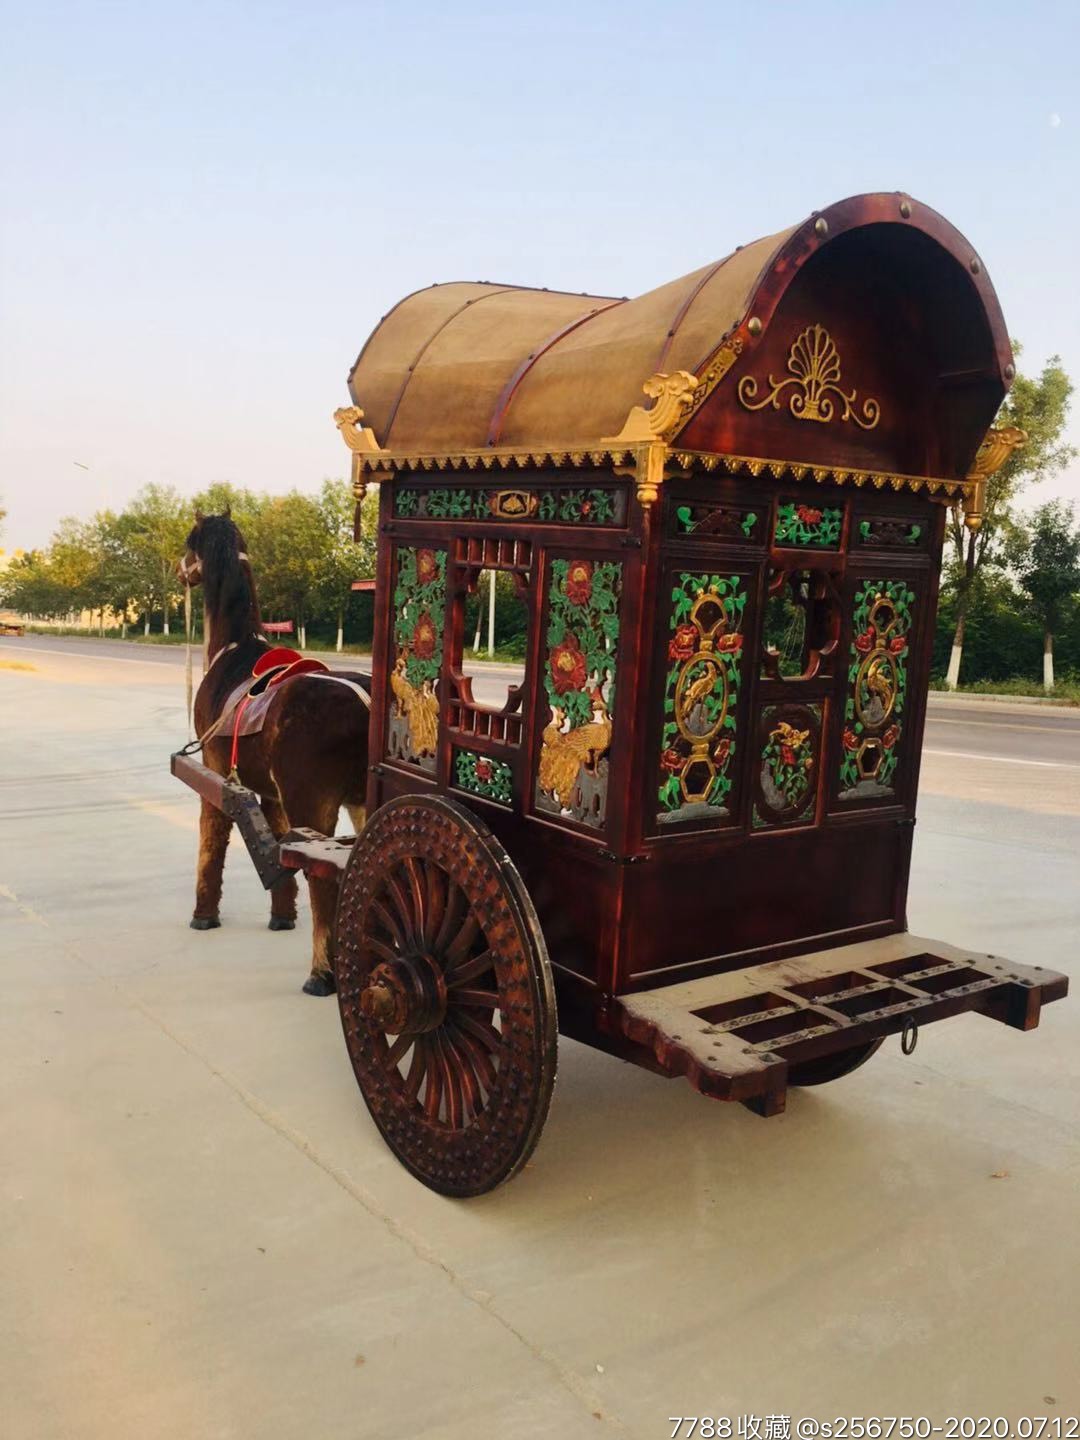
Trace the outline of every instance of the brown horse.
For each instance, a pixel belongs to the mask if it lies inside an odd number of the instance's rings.
[[[369,709],[352,688],[307,674],[287,679],[275,689],[260,732],[239,737],[237,767],[240,782],[260,797],[261,807],[274,834],[279,837],[291,828],[308,827],[332,836],[341,806],[347,809],[358,831],[364,822]],[[196,734],[204,737],[203,763],[223,776],[230,771],[232,724],[226,720],[217,734],[207,736],[238,688],[251,677],[254,664],[267,650],[252,574],[241,532],[228,515],[197,517],[178,568],[185,585],[203,584],[208,667],[193,703]],[[218,927],[223,868],[232,821],[208,801],[202,800],[196,894],[192,928],[206,930]],[[320,997],[334,992],[332,934],[337,880],[308,877],[314,931],[312,968],[302,990]],[[297,883],[291,874],[272,888],[270,930],[291,930],[295,927]],[[370,693],[370,676],[334,671]]]

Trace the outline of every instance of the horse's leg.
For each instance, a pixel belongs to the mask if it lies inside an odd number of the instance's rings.
[[[311,973],[302,987],[305,993],[318,996],[331,995],[335,990],[332,945],[333,926],[338,886],[338,878],[327,879],[308,875],[308,886],[312,912],[313,944]],[[306,781],[304,767],[297,767],[297,773],[290,772],[289,777],[274,775],[282,805],[291,825],[296,828],[311,828],[327,836],[334,833],[339,808],[338,797],[327,798],[314,793],[310,777]]]
[[[362,804],[356,805],[346,802],[344,807],[354,828],[354,831],[358,836],[366,824],[366,807]]]
[[[220,927],[219,910],[222,887],[223,870],[232,820],[204,798],[201,803],[195,909],[190,925],[195,930],[207,930]]]
[[[271,915],[268,927],[271,931],[290,931],[295,928],[297,913],[296,905],[297,893],[297,881],[294,873],[290,873],[271,888]],[[261,808],[275,838],[280,840],[290,827],[284,811],[278,800],[264,798],[261,802]]]

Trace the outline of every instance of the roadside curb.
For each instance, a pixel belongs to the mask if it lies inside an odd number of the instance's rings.
[[[1045,707],[1061,709],[1079,709],[1076,702],[1061,698],[999,694],[942,691],[931,689],[927,698],[930,704],[940,703],[947,706],[951,705],[976,704],[1007,705],[1026,707]]]

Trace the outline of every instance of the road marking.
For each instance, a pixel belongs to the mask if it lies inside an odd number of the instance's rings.
[[[924,747],[923,754],[953,758],[960,758],[991,762],[1030,766],[1041,768],[1059,768],[1080,770],[1080,764],[1073,764],[1066,762],[1051,762],[981,754],[977,753],[939,749]]]

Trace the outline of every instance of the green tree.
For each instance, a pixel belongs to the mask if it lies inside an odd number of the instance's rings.
[[[359,543],[353,540],[355,503],[348,481],[324,480],[319,500],[327,537],[327,546],[317,563],[313,602],[328,612],[336,623],[336,651],[342,652],[345,614],[353,580],[374,575],[377,520],[377,495],[369,494],[362,507]]]
[[[1027,432],[1027,442],[1014,452],[988,483],[982,525],[978,531],[969,531],[954,511],[950,527],[954,558],[945,581],[956,597],[956,623],[946,682],[950,689],[958,684],[967,619],[984,567],[1003,563],[1004,557],[1000,542],[1011,521],[1011,504],[1025,487],[1056,475],[1077,455],[1074,447],[1062,441],[1073,385],[1057,355],[1050,357],[1037,378],[1018,374],[994,422],[997,427],[1016,426]],[[1013,341],[1014,352],[1019,357],[1022,346]]]
[[[295,490],[282,497],[272,497],[261,511],[253,528],[253,539],[248,536],[262,610],[270,618],[286,618],[295,620],[299,645],[303,648],[306,642],[306,627],[319,582],[320,568],[331,541],[325,517],[318,501]]]
[[[1054,689],[1054,638],[1061,625],[1070,601],[1080,590],[1080,534],[1072,505],[1058,500],[1045,503],[1036,510],[1024,538],[1026,542],[1016,564],[1017,575],[1039,618],[1043,634],[1043,684],[1047,693]]]
[[[124,512],[122,525],[131,565],[132,595],[144,611],[144,632],[149,633],[150,611],[160,609],[163,616],[163,633],[168,635],[170,610],[179,598],[181,590],[176,568],[194,517],[192,506],[181,499],[173,488],[156,484],[147,484],[137,495]]]
[[[12,560],[10,564],[0,575],[0,601],[20,614],[53,619],[71,610],[70,593],[57,581],[47,555],[41,551],[30,551]]]

